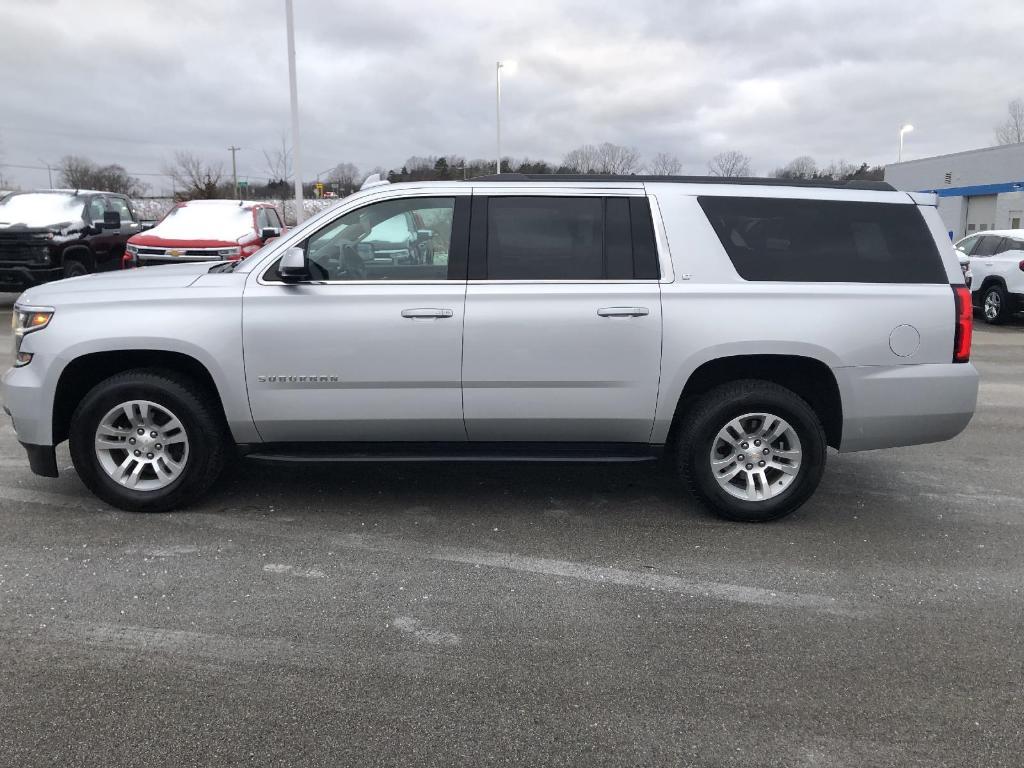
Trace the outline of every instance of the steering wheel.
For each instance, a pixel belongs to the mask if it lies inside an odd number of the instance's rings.
[[[362,280],[366,278],[366,266],[356,249],[354,245],[345,245],[342,249],[342,258],[340,274],[342,279],[353,280]]]

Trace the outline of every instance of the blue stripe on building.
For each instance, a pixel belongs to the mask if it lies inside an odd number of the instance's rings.
[[[921,192],[933,193],[940,197],[968,196],[989,195],[1011,192],[1019,192],[1024,191],[1024,180],[1020,181],[957,187],[917,190]]]

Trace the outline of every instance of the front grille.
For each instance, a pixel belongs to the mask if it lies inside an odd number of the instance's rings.
[[[7,262],[36,262],[45,261],[48,253],[48,248],[44,246],[21,243],[4,242],[0,241],[0,261]]]
[[[180,256],[197,257],[205,257],[213,259],[219,258],[218,251],[224,249],[186,249],[181,251]],[[167,256],[167,249],[159,248],[147,248],[141,247],[137,250],[139,255],[152,256]],[[176,258],[174,255],[167,258]],[[170,249],[173,250],[182,250],[180,249]]]
[[[150,266],[176,264],[181,264],[184,257],[173,257],[147,256],[143,259],[139,259],[138,263],[142,266]],[[216,257],[207,255],[204,260],[217,260]],[[199,261],[202,259],[191,259],[190,260]]]

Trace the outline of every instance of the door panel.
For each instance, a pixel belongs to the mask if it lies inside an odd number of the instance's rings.
[[[251,278],[243,302],[243,333],[247,387],[255,425],[265,441],[465,441],[460,381],[465,283],[316,285],[262,284]],[[409,310],[442,310],[433,314]]]
[[[655,282],[615,283],[470,283],[467,290],[463,370],[463,397],[467,433],[470,440],[648,442],[651,433],[659,383],[661,348],[661,313],[660,286]]]

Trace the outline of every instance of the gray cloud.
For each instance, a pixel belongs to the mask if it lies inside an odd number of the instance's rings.
[[[489,158],[494,152],[494,61],[506,57],[520,60],[519,72],[505,81],[503,123],[505,153],[555,160],[580,143],[610,141],[635,145],[646,157],[663,150],[679,156],[686,172],[703,173],[708,157],[724,149],[738,148],[753,157],[755,171],[765,172],[797,155],[882,163],[893,160],[898,125],[909,120],[918,128],[907,140],[907,156],[921,156],[987,145],[1009,99],[1024,95],[1016,54],[1024,37],[1024,6],[1017,0],[962,3],[915,0],[888,2],[634,0],[626,4],[576,0],[422,0],[380,0],[370,3],[295,0],[304,173],[308,178],[339,161],[397,167],[407,156],[446,153]],[[262,149],[274,147],[289,127],[283,1],[80,2],[0,0],[0,163],[33,166],[71,153],[122,164],[134,173],[157,172],[178,148],[228,165],[227,145],[238,144],[241,175],[265,176]],[[26,187],[46,184],[46,173],[7,167],[2,174]],[[157,190],[165,183],[157,177],[145,177]]]

